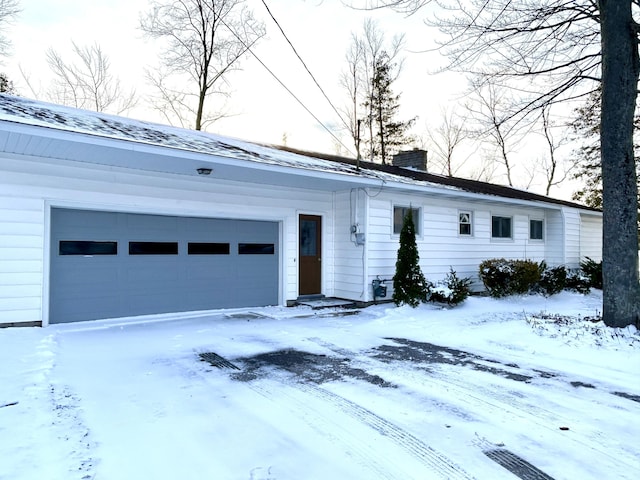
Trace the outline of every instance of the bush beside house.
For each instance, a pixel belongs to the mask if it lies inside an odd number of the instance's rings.
[[[482,281],[489,294],[493,297],[498,298],[510,295],[532,293],[538,292],[548,296],[556,294],[564,290],[572,290],[581,293],[588,293],[592,287],[602,289],[602,262],[596,262],[589,258],[581,263],[579,271],[569,271],[563,266],[548,268],[545,261],[539,263],[529,260],[509,260],[501,258],[485,260],[479,265],[479,274]]]

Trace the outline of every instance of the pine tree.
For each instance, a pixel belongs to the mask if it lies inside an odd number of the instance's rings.
[[[589,96],[585,105],[575,110],[576,118],[570,125],[574,133],[583,143],[576,152],[579,160],[579,168],[574,178],[584,182],[581,189],[573,193],[573,199],[580,201],[591,207],[602,208],[602,177],[600,143],[600,129],[601,101],[602,93],[599,87]],[[636,166],[640,180],[640,163],[637,159],[640,155],[640,114],[636,114],[634,121],[635,134],[634,139]]]
[[[2,73],[0,73],[0,93],[2,93],[15,94],[16,92],[12,81],[8,78],[6,74]]]
[[[391,86],[393,81],[392,72],[394,65],[384,51],[373,65],[374,72],[371,81],[370,93],[364,104],[368,114],[366,120],[370,133],[368,141],[369,155],[372,160],[377,160],[384,164],[388,163],[392,155],[397,152],[399,148],[410,143],[412,139],[407,133],[408,129],[414,124],[415,118],[405,122],[397,121],[396,117],[400,106],[399,101],[401,95],[394,95]]]
[[[403,222],[403,226],[400,235],[400,245],[398,251],[396,266],[396,271],[393,280],[393,299],[396,305],[407,304],[415,308],[421,302],[426,302],[427,298],[427,283],[419,265],[419,255],[416,240],[415,225],[413,219],[411,207],[409,208]]]

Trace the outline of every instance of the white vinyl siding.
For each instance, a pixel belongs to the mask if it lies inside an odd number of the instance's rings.
[[[364,301],[365,290],[364,279],[366,256],[364,252],[368,247],[369,242],[366,217],[366,196],[361,189],[335,193],[335,236],[334,240],[335,250],[333,289],[332,295],[337,297]],[[355,245],[355,233],[350,228],[357,225],[358,233],[364,233],[365,245]],[[327,242],[332,241],[328,237]]]
[[[42,322],[42,305],[44,250],[44,200],[20,197],[0,197],[0,323],[7,324],[23,322]]]
[[[600,261],[602,258],[602,217],[600,216],[583,214],[580,217],[581,222],[580,227],[580,258],[583,260],[588,257],[595,261]]]
[[[421,268],[428,280],[435,281],[442,280],[452,267],[460,277],[471,277],[474,281],[473,288],[477,290],[483,289],[478,277],[478,265],[486,259],[503,257],[514,259],[524,258],[540,261],[545,259],[546,242],[529,242],[529,218],[545,218],[545,210],[538,208],[527,208],[517,205],[496,207],[496,204],[479,201],[467,202],[458,200],[429,197],[424,196],[421,203],[423,235],[416,240],[419,251]],[[388,232],[391,225],[392,205],[405,201],[400,195],[393,195],[393,202],[389,202],[390,196],[385,198],[384,193],[370,200],[370,229],[368,236],[368,283],[378,275],[382,278],[393,278],[399,240],[389,242]],[[495,241],[491,236],[491,215],[505,216],[512,219],[512,238],[507,241]],[[473,205],[473,236],[459,235],[459,211],[471,211]],[[418,207],[418,202],[414,196],[411,204]],[[392,292],[390,287],[388,299]]]

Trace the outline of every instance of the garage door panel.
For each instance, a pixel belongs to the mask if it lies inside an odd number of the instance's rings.
[[[50,322],[54,323],[157,313],[268,305],[278,304],[278,250],[279,228],[277,222],[201,218],[74,210],[53,208],[51,214],[51,245]],[[87,257],[80,255],[60,255],[59,240],[76,241],[92,240],[98,242],[117,241],[117,254]],[[177,254],[130,254],[129,242],[177,242]],[[270,244],[272,253],[268,255],[238,255],[240,243]],[[199,254],[189,254],[189,243],[201,243],[193,251]]]

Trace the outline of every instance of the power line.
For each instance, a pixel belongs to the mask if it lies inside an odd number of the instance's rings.
[[[246,44],[244,40],[220,18],[219,20],[236,38],[243,46],[267,71],[314,119],[320,126],[324,129],[341,145],[350,153],[353,155],[353,152],[326,126],[322,122],[284,83],[272,70],[268,68],[266,64],[259,58],[251,48],[251,46]]]
[[[271,18],[279,29],[285,39],[290,46],[296,56],[299,60],[322,94],[334,111],[340,120],[347,130],[350,130],[348,123],[344,120],[341,114],[338,110],[334,105],[328,96],[306,64],[286,34],[276,18],[274,16],[267,4],[265,0],[261,0]]]

